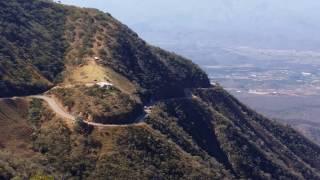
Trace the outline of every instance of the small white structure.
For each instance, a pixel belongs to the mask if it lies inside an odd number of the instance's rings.
[[[312,74],[307,72],[302,72],[302,74],[301,72],[302,76],[308,77],[306,76],[311,76]]]
[[[150,114],[152,110],[152,106],[144,106],[144,111],[148,114]]]
[[[113,84],[108,82],[97,82],[99,83],[95,83],[102,88],[110,89],[108,88],[113,87]]]
[[[100,58],[96,56],[95,58],[94,56],[94,60],[99,60]]]
[[[217,86],[219,84],[216,82],[211,82],[209,83],[213,86]]]

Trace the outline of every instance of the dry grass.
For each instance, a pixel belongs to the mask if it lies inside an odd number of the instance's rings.
[[[13,154],[17,157],[24,158],[33,158],[40,154],[32,150],[32,134],[34,133],[34,129],[30,123],[28,123],[28,114],[30,99],[19,98],[14,100],[0,100],[0,130],[1,134],[0,139],[0,151],[4,150]],[[48,121],[44,118],[40,128],[50,128],[50,124],[55,124],[59,120],[45,103],[43,103],[43,107],[45,110],[45,116],[51,117],[55,121]],[[73,131],[73,123],[64,123]],[[62,122],[68,122],[67,120]]]
[[[89,61],[87,64],[74,68],[75,69],[71,72],[69,77],[67,77],[65,84],[82,84],[96,82],[109,81],[109,79],[107,75],[106,70],[102,67],[98,65],[93,61]]]
[[[86,12],[79,10],[75,10],[78,16],[74,17],[67,17],[67,27],[73,27],[67,30],[65,35],[66,39],[69,39],[69,43],[70,47],[65,56],[66,62],[66,69],[63,83],[64,85],[75,84],[82,84],[106,81],[113,83],[115,86],[123,92],[134,97],[138,101],[140,101],[137,96],[132,96],[137,93],[137,86],[131,82],[126,78],[108,67],[103,66],[99,62],[94,59],[94,57],[100,57],[99,51],[103,49],[110,54],[110,50],[104,45],[113,38],[108,35],[113,32],[117,29],[116,22],[109,22],[106,27],[105,23],[95,19],[98,14],[96,10],[86,10]],[[85,30],[89,27],[85,27],[84,22],[87,17],[86,13],[89,13],[90,17],[93,17],[94,21],[92,25],[96,31],[92,34],[90,36],[92,40],[92,47],[85,52],[83,50],[84,44],[86,43],[83,38],[85,36],[80,34],[86,33]],[[78,55],[82,54],[82,56]]]
[[[4,149],[13,153],[18,157],[30,157],[35,153],[31,149],[31,135],[33,131],[32,127],[28,124],[26,118],[28,110],[28,101],[21,99],[15,100],[0,100],[0,130],[1,134],[0,139],[0,150]]]
[[[110,68],[101,66],[91,59],[87,64],[78,67],[74,67],[73,70],[70,70],[69,74],[65,80],[63,84],[67,85],[70,84],[82,84],[98,82],[103,82],[105,81],[110,82],[113,84],[123,92],[130,95],[136,94],[137,90],[136,86],[132,83],[126,78],[118,73],[117,73]]]
[[[120,127],[113,128],[109,128],[105,127],[103,128],[95,128],[95,129],[92,134],[92,136],[96,138],[96,140],[100,141],[102,145],[100,153],[100,157],[112,155],[113,153],[117,151],[116,146],[117,146],[116,142],[118,137],[125,131],[125,129]]]
[[[95,128],[91,135],[97,139],[102,145],[100,152],[100,157],[109,156],[115,153],[118,153],[119,149],[116,149],[120,147],[118,147],[117,142],[120,139],[118,138],[128,133],[128,129],[132,128],[136,128],[143,129],[149,128],[149,126],[145,125],[141,126],[137,126],[125,127],[118,126],[120,127],[101,127],[103,128],[95,127]]]
[[[134,84],[126,78],[118,73],[117,73],[110,68],[106,67],[103,68],[106,70],[107,75],[113,84],[123,92],[127,94],[132,95],[138,92],[138,91],[135,84]]]

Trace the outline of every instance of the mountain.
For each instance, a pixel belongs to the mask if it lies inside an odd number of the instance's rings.
[[[183,57],[150,45],[138,37],[135,33],[108,14],[92,9],[74,7],[41,0],[11,0],[0,2],[1,25],[0,62],[0,113],[0,179],[41,179],[45,178],[66,179],[247,179],[320,179],[320,148],[289,127],[281,125],[268,119],[249,109],[218,85],[210,85],[208,77],[199,67]]]

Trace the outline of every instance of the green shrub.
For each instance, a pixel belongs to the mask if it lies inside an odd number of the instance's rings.
[[[42,109],[42,100],[36,99],[32,99],[31,103],[30,104],[28,115],[28,120],[32,125],[36,127],[40,125],[41,121]]]

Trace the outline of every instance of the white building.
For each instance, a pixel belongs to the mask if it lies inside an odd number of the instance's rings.
[[[108,88],[113,87],[113,84],[108,82],[97,82],[99,83],[95,83],[102,88],[105,88],[110,89]]]

